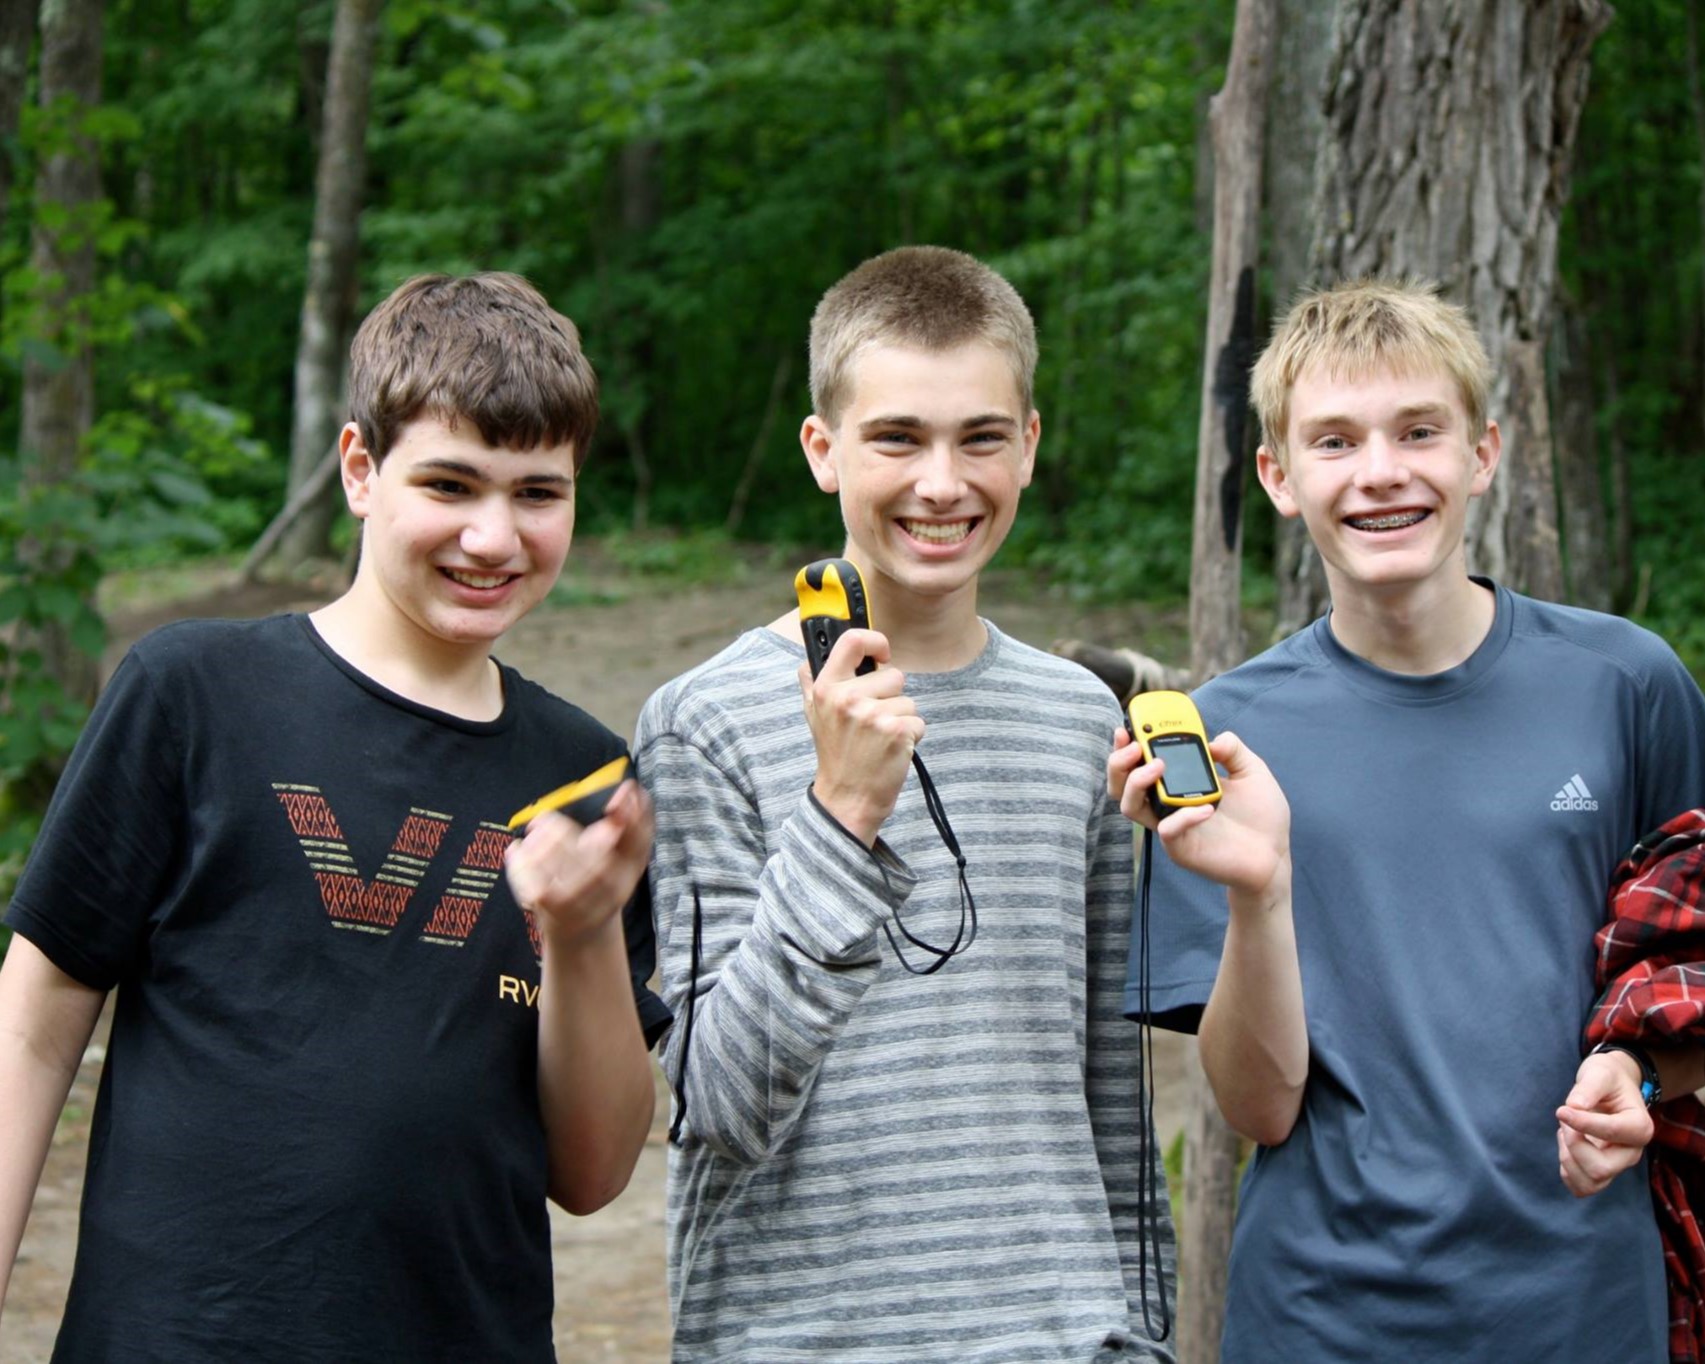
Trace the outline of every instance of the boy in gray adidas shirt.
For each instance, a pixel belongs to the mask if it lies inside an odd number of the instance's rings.
[[[1036,345],[1029,313],[1006,280],[961,253],[920,246],[873,258],[829,290],[812,321],[812,413],[800,436],[818,488],[837,496],[877,630],[849,631],[812,682],[795,612],[745,636],[650,699],[638,724],[637,762],[658,803],[653,870],[664,993],[680,1014],[663,1064],[685,1097],[669,1171],[668,1230],[676,1360],[1070,1364],[1173,1357],[1140,1324],[1174,1258],[1163,1182],[1152,1188],[1148,1264],[1139,1266],[1138,1032],[1120,1016],[1131,891],[1131,835],[1105,789],[1104,756],[1118,708],[1088,672],[1012,640],[976,614],[978,575],[1005,537],[1032,469],[1041,427],[1030,397]],[[950,944],[960,920],[959,880],[908,764],[920,744],[964,853],[980,926],[974,944],[928,976],[908,973],[893,944],[902,924],[924,942]],[[900,940],[915,968],[931,960]]]
[[[1264,432],[1259,475],[1281,515],[1301,515],[1327,567],[1330,615],[1198,691],[1197,699],[1228,778],[1219,809],[1175,814],[1162,824],[1152,892],[1152,989],[1144,1001],[1134,968],[1127,1009],[1199,1034],[1202,1059],[1228,1122],[1259,1143],[1239,1201],[1223,1338],[1224,1361],[1666,1359],[1664,1272],[1646,1179],[1616,1174],[1638,1163],[1651,1132],[1635,1060],[1622,1052],[1580,1056],[1578,1037],[1594,995],[1592,949],[1612,870],[1640,834],[1705,799],[1705,700],[1672,651],[1655,635],[1617,618],[1531,600],[1467,573],[1463,531],[1469,503],[1489,489],[1501,454],[1497,424],[1486,419],[1489,363],[1464,313],[1418,286],[1359,281],[1299,301],[1256,366],[1253,392]],[[1145,796],[1158,771],[1121,746],[1108,765],[1126,812],[1153,827]],[[1705,1080],[1698,1053],[1657,1055],[1665,1093],[1685,1093]]]

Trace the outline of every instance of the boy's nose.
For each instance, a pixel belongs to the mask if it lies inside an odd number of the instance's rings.
[[[483,500],[474,507],[460,537],[460,547],[465,554],[489,563],[498,563],[508,560],[515,554],[519,540],[514,516],[507,498]]]
[[[966,490],[957,452],[947,444],[934,444],[924,453],[915,486],[918,496],[925,500],[938,503],[950,503],[959,499]]]
[[[1368,437],[1364,445],[1362,457],[1357,464],[1357,482],[1359,486],[1386,487],[1407,482],[1409,472],[1401,448],[1382,434],[1376,432]]]

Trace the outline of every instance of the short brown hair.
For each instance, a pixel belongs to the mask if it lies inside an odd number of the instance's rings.
[[[1442,298],[1435,284],[1420,280],[1364,278],[1301,294],[1275,329],[1273,336],[1254,367],[1250,396],[1262,426],[1263,442],[1283,464],[1292,388],[1305,371],[1319,366],[1334,376],[1356,379],[1386,370],[1409,374],[1441,370],[1457,387],[1475,440],[1485,428],[1491,375],[1489,358],[1465,309]]]
[[[851,364],[866,347],[882,344],[909,346],[935,352],[978,341],[992,345],[1009,359],[1024,412],[1032,407],[1037,345],[1032,317],[1016,289],[998,273],[964,252],[933,246],[914,246],[895,249],[865,261],[828,290],[814,312],[810,334],[810,384],[815,413],[833,426],[849,396]]]
[[[349,386],[351,414],[374,461],[380,462],[406,424],[425,415],[454,428],[463,417],[473,423],[488,446],[528,451],[543,445],[572,444],[576,471],[583,463],[598,421],[598,383],[573,322],[553,309],[529,281],[512,273],[486,272],[465,277],[431,274],[409,278],[367,316],[352,339]]]

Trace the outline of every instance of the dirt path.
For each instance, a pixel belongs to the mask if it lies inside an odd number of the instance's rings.
[[[567,577],[567,596],[596,604],[538,611],[508,637],[499,656],[539,682],[582,705],[619,732],[631,734],[642,703],[658,685],[718,650],[743,628],[770,620],[790,604],[789,572],[752,567],[720,586],[683,588],[623,575],[594,545],[578,546]],[[553,1246],[557,1286],[556,1345],[563,1362],[596,1361],[649,1364],[668,1359],[669,1325],[664,1281],[663,1198],[668,1093],[658,1075],[658,1118],[628,1190],[603,1211],[578,1220],[552,1208]],[[0,1364],[36,1364],[50,1353],[72,1265],[88,1127],[104,1040],[104,1026],[77,1077],[53,1145],[11,1285],[0,1343]],[[987,580],[983,609],[1015,637],[1045,647],[1055,638],[1142,639],[1156,656],[1179,656],[1182,622],[1176,618],[1152,619],[1141,630],[1129,611],[1085,610],[1056,597],[1040,597],[998,573]],[[115,647],[155,624],[182,615],[250,615],[317,604],[313,595],[271,587],[130,612],[120,621]],[[1174,1036],[1158,1037],[1156,1121],[1164,1150],[1180,1127],[1181,1046]]]

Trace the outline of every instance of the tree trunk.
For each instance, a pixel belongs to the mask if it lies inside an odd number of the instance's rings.
[[[736,484],[724,522],[724,530],[732,536],[738,532],[744,519],[752,489],[762,465],[772,431],[786,393],[792,367],[794,348],[791,344],[779,348],[766,403],[744,465]]]
[[[1598,443],[1590,330],[1584,312],[1565,294],[1560,295],[1553,337],[1558,418],[1556,446],[1568,599],[1601,612],[1612,610],[1612,584],[1607,541],[1607,521]]]
[[[1611,17],[1605,0],[1344,0],[1328,76],[1314,274],[1328,280],[1374,274],[1430,277],[1470,309],[1495,369],[1489,410],[1504,430],[1504,463],[1490,491],[1471,508],[1468,531],[1469,567],[1536,595],[1557,599],[1562,593],[1552,456],[1541,349],[1550,327],[1558,229],[1578,118],[1586,93],[1591,45]]]
[[[1225,86],[1212,101],[1210,116],[1215,167],[1214,226],[1193,530],[1190,620],[1192,673],[1198,683],[1237,664],[1244,655],[1240,594],[1244,468],[1249,447],[1248,373],[1255,354],[1255,276],[1260,238],[1263,130],[1274,37],[1274,0],[1239,0]],[[1179,1240],[1178,1364],[1209,1364],[1218,1359],[1233,1211],[1232,1188],[1239,1143],[1221,1117],[1198,1064],[1187,1100],[1183,1209]]]
[[[7,210],[12,188],[13,144],[18,131],[27,80],[31,44],[34,38],[37,4],[36,0],[0,0],[0,240],[4,239]]]
[[[648,325],[620,355],[627,383],[638,387],[642,400],[631,405],[613,405],[617,426],[622,432],[634,478],[634,497],[630,524],[635,533],[648,530],[650,504],[655,472],[649,457],[650,408],[649,386],[654,352]],[[661,142],[656,136],[644,136],[627,141],[620,150],[617,169],[620,225],[628,242],[645,242],[656,228],[662,205],[659,169]]]
[[[1277,0],[1274,72],[1268,99],[1268,129],[1277,130],[1266,138],[1265,183],[1268,230],[1268,271],[1274,315],[1282,316],[1299,290],[1311,283],[1309,268],[1315,229],[1313,211],[1324,121],[1324,86],[1338,8],[1337,0]],[[1300,518],[1278,518],[1275,530],[1274,571],[1277,599],[1274,639],[1286,637],[1323,611],[1328,596],[1323,567]]]
[[[312,478],[340,425],[347,343],[356,302],[360,212],[366,176],[365,145],[374,47],[382,0],[338,0],[327,77],[313,225],[295,371],[291,451],[287,499]],[[330,530],[336,515],[336,497],[334,489],[303,510],[281,542],[280,558],[292,565],[330,553]]]
[[[93,359],[88,337],[88,305],[97,273],[92,218],[101,197],[98,146],[80,127],[71,140],[43,160],[37,172],[30,267],[44,286],[40,310],[50,329],[36,338],[45,350],[27,354],[24,362],[20,439],[28,483],[39,488],[77,479],[82,445],[93,418]],[[85,113],[98,106],[101,100],[103,0],[66,0],[42,7],[39,96],[44,109],[62,104]],[[74,647],[62,624],[44,625],[39,641],[45,667],[72,702],[92,702],[96,690],[97,660]],[[38,557],[63,552],[60,545],[31,546]]]

